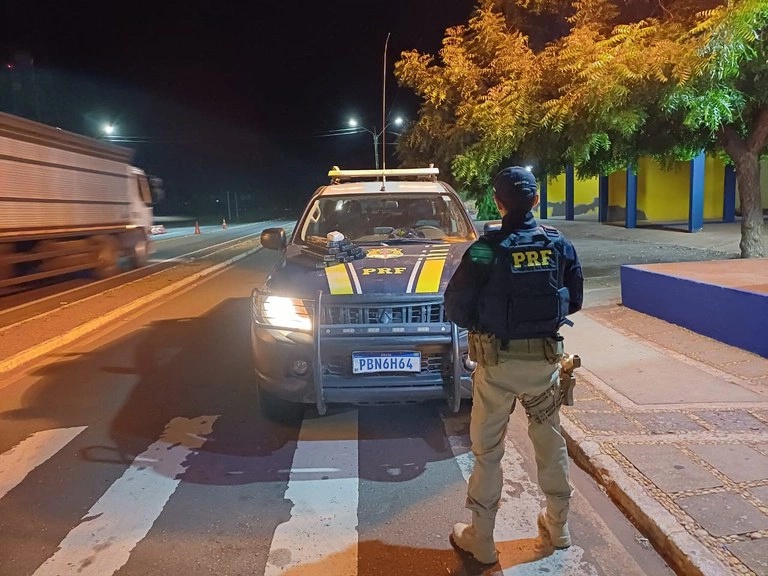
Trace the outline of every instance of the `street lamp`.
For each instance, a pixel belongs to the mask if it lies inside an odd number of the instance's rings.
[[[102,128],[103,131],[105,135],[110,136],[114,134],[115,130],[115,126],[112,124],[105,124]]]
[[[354,118],[349,119],[348,126],[359,131],[364,131],[372,135],[373,139],[375,163],[375,167],[378,171],[379,165],[379,161],[378,144],[379,138],[391,125],[400,126],[404,123],[403,118],[398,116],[392,121],[386,124],[382,130],[376,131],[375,126],[371,129],[366,128],[363,126],[359,125],[358,121]]]

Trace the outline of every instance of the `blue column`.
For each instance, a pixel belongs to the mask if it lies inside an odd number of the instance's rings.
[[[609,179],[608,175],[599,175],[598,196],[598,222],[607,222],[608,218],[609,194]]]
[[[736,174],[734,166],[731,164],[725,165],[724,188],[723,219],[724,222],[735,222],[736,191]]]
[[[566,167],[565,198],[565,220],[574,220],[574,165],[570,165]]]
[[[701,153],[690,162],[689,210],[688,229],[689,232],[700,232],[703,227],[704,201],[705,171],[705,154]]]
[[[540,208],[540,219],[547,219],[547,210],[548,212],[547,203],[548,179],[546,173],[543,173],[540,179],[539,184]]]
[[[638,178],[636,173],[630,164],[627,168],[626,202],[625,227],[628,228],[636,228],[637,224],[637,188]]]

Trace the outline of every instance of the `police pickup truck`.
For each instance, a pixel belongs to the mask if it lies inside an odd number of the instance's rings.
[[[281,257],[263,285],[252,292],[252,348],[262,411],[272,417],[296,404],[315,404],[320,415],[325,414],[328,403],[367,403],[420,401],[445,398],[453,411],[458,411],[462,397],[471,397],[471,372],[474,367],[467,354],[467,334],[446,319],[442,297],[448,282],[470,243],[478,238],[473,223],[458,195],[448,184],[438,180],[438,168],[341,171],[335,167],[328,174],[332,181],[316,190],[288,241],[282,228],[266,229],[261,236],[262,247],[281,251]]]

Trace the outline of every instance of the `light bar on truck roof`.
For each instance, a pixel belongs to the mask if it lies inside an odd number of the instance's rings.
[[[435,167],[421,168],[373,170],[343,170],[335,166],[328,172],[328,176],[333,180],[364,179],[375,179],[383,176],[387,178],[424,177],[435,179],[439,173],[439,169]]]

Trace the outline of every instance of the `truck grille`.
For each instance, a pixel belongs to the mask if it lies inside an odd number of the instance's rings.
[[[427,303],[425,304],[411,304],[390,306],[362,305],[331,305],[323,307],[323,323],[330,325],[348,324],[367,325],[398,324],[414,324],[447,322],[444,311],[443,303]]]
[[[342,376],[352,376],[351,356],[346,356],[338,355],[323,360],[323,371],[325,375]],[[440,353],[430,354],[422,353],[421,362],[421,374],[441,374],[444,369],[444,355]]]

